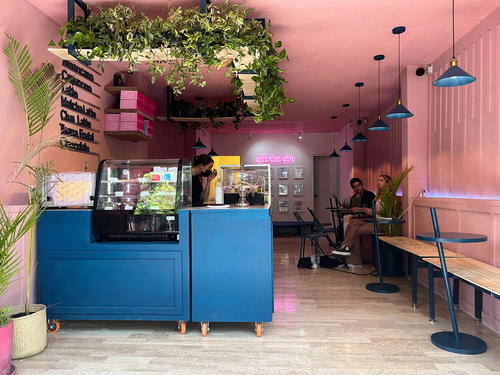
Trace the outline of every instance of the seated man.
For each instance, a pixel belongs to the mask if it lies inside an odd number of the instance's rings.
[[[353,190],[354,194],[350,199],[350,207],[354,212],[359,211],[352,208],[370,208],[373,200],[375,199],[375,194],[372,192],[364,189],[363,181],[359,178],[355,177],[350,180],[350,185]],[[350,220],[354,215],[346,215],[343,217],[343,221],[344,233],[349,224]]]

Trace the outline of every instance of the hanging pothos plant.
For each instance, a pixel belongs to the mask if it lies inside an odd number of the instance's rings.
[[[231,80],[236,95],[240,95],[243,84],[237,74],[242,68],[255,72],[253,79],[256,84],[254,98],[259,105],[254,111],[254,122],[276,119],[283,115],[282,108],[286,102],[295,102],[285,96],[284,87],[286,81],[281,75],[280,62],[288,59],[286,51],[280,41],[272,43],[272,33],[256,20],[248,19],[249,10],[227,1],[220,4],[209,4],[207,13],[201,13],[198,8],[170,8],[166,18],[157,17],[152,19],[123,5],[108,9],[99,9],[98,13],[89,16],[86,20],[82,17],[76,18],[74,22],[68,22],[61,30],[62,39],[57,43],[61,47],[74,46],[76,50],[91,49],[91,53],[85,57],[92,59],[99,59],[101,68],[103,60],[108,59],[128,62],[130,71],[138,62],[147,62],[153,81],[162,75],[177,95],[185,90],[186,83],[204,87],[206,82],[200,68],[204,65],[208,66],[209,71],[226,67],[226,77]],[[237,52],[237,56],[227,59],[221,57],[228,50]],[[166,63],[157,59],[160,53],[173,57]],[[237,64],[244,61],[249,54],[252,58],[247,65]]]

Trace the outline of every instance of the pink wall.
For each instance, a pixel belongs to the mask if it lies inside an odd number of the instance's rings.
[[[19,187],[9,187],[10,176],[14,167],[13,162],[20,160],[23,154],[23,138],[25,134],[25,126],[24,115],[9,81],[7,75],[7,62],[2,52],[0,56],[0,133],[4,136],[0,137],[0,158],[2,165],[0,172],[0,197],[5,204],[17,204],[25,202],[25,196]],[[59,34],[59,26],[25,0],[19,0],[15,2],[6,2],[3,6],[0,16],[0,38],[2,47],[7,42],[3,32],[9,33],[19,40],[21,45],[28,44],[34,61],[34,67],[44,61],[50,61],[55,65],[56,71],[60,72],[62,61],[48,52],[46,47],[51,39],[58,40]],[[77,88],[80,98],[100,106],[100,110],[96,110],[99,121],[92,121],[92,126],[101,131],[95,135],[98,145],[89,144],[91,151],[99,153],[101,159],[110,158],[127,158],[134,159],[147,157],[147,144],[143,142],[136,143],[120,141],[106,136],[102,133],[105,118],[103,110],[113,105],[115,101],[114,97],[104,91],[104,86],[112,84],[112,77],[116,70],[112,65],[106,64],[104,74],[95,80],[102,86],[93,85],[93,91],[101,97],[101,100]],[[73,171],[84,170],[85,164],[90,171],[96,170],[100,157],[55,148],[44,152],[43,160],[52,160],[56,162],[55,168],[59,171]],[[44,132],[44,137],[52,137],[56,140],[59,135],[59,107],[57,107],[53,118]],[[12,14],[23,14],[23,20],[29,20],[30,28],[17,17],[12,17]]]
[[[212,143],[218,155],[240,155],[242,163],[254,164],[257,155],[295,155],[295,163],[281,166],[288,166],[289,179],[285,180],[277,180],[277,168],[281,165],[273,165],[274,173],[273,184],[275,188],[275,193],[272,197],[273,207],[273,221],[295,221],[292,211],[294,199],[303,201],[304,212],[306,207],[314,207],[313,189],[314,171],[313,156],[328,156],[333,150],[333,134],[317,133],[305,133],[300,141],[297,134],[212,134]],[[300,180],[294,180],[292,174],[292,166],[304,166],[304,178]],[[288,183],[289,194],[286,198],[277,195],[277,187],[278,183]],[[300,197],[293,197],[293,183],[304,183],[304,195]],[[279,213],[277,207],[279,200],[287,200],[289,213]],[[325,181],[329,185],[330,193],[337,194],[337,181]],[[337,168],[337,162],[334,158],[329,160],[334,166],[332,170]],[[337,151],[343,144],[337,135]],[[329,202],[324,202],[326,208]],[[339,181],[344,182],[342,176]]]

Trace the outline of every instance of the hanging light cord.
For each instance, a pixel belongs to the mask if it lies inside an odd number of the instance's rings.
[[[347,107],[345,107],[345,119],[346,123],[345,130],[346,128],[345,133],[345,141],[347,145],[347,129],[348,131],[347,126],[348,128],[347,124],[348,126],[347,113]]]
[[[358,121],[359,121],[361,120],[360,112],[360,108],[361,92],[361,86],[359,86],[358,89]],[[358,122],[358,133],[360,130],[361,124]]]
[[[379,116],[381,115],[381,111],[380,96],[380,71],[381,67],[380,60],[378,62],[378,100]]]
[[[452,0],[452,38],[452,44],[453,54],[452,58],[455,59],[455,8],[454,4],[455,2],[456,1]]]
[[[401,63],[400,62],[401,58],[400,45],[400,38],[401,34],[398,34],[398,69],[399,87],[399,99],[401,99],[401,78],[400,67]]]

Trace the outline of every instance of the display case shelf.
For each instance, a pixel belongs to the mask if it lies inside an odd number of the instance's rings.
[[[140,132],[136,131],[104,131],[104,135],[106,135],[120,140],[131,141],[151,141],[154,139],[150,136],[148,136]]]

